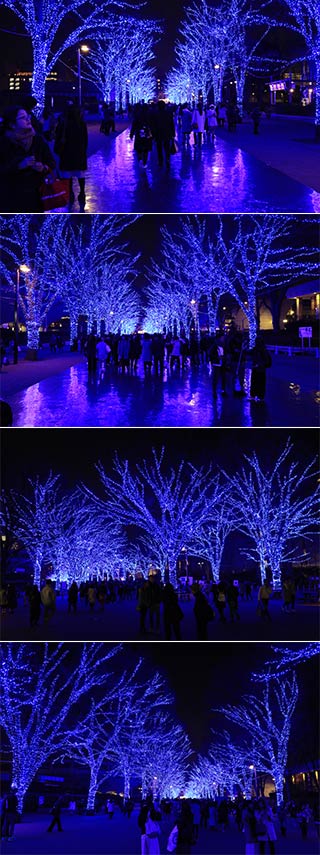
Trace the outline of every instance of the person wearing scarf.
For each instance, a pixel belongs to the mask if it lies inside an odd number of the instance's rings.
[[[42,211],[40,188],[44,177],[47,172],[55,169],[55,162],[49,147],[41,135],[34,130],[29,113],[21,105],[6,109],[1,127],[2,135],[0,139],[0,211],[4,213],[37,213]]]

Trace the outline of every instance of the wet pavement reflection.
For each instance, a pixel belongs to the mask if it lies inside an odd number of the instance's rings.
[[[102,139],[97,150],[88,158],[88,175],[86,181],[86,191],[87,199],[85,211],[89,213],[113,213],[136,212],[140,213],[201,212],[241,213],[250,212],[309,212],[320,211],[320,194],[267,165],[221,138],[216,138],[215,143],[206,143],[202,147],[184,146],[171,159],[170,169],[158,166],[156,152],[152,151],[147,169],[142,168],[136,158],[128,128],[114,139]],[[71,212],[78,212],[74,205]]]
[[[193,427],[206,426],[318,426],[320,397],[317,379],[317,359],[288,361],[284,356],[273,362],[272,372],[268,373],[266,401],[262,402],[250,401],[247,396],[239,397],[233,395],[230,379],[227,397],[221,397],[219,390],[216,400],[212,394],[212,383],[207,366],[188,368],[181,374],[177,371],[171,374],[166,368],[162,377],[153,374],[144,376],[142,367],[136,374],[121,374],[113,367],[108,368],[105,377],[101,380],[95,375],[88,375],[87,366],[85,360],[59,374],[50,377],[8,398],[13,411],[14,426],[34,427],[45,426],[110,426],[114,427],[141,426]],[[246,369],[245,388],[248,394],[250,385],[250,370]]]

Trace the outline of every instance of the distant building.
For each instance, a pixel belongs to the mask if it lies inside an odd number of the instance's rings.
[[[290,104],[302,106],[306,106],[311,105],[315,97],[315,92],[316,86],[308,61],[303,61],[290,66],[283,71],[278,80],[273,80],[269,83],[270,97],[270,102],[272,106],[279,104]]]

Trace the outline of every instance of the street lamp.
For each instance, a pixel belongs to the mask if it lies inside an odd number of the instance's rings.
[[[81,52],[85,54],[89,52],[90,48],[86,45],[84,44],[79,46],[77,51],[78,63],[78,83],[79,103],[79,107],[81,107],[82,100],[81,81]]]
[[[17,268],[16,277],[15,293],[14,308],[14,364],[18,364],[18,299],[20,283],[20,272],[26,274],[30,272],[30,268],[26,264],[22,264]]]

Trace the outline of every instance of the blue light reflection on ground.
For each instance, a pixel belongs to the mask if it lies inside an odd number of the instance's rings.
[[[116,427],[139,426],[197,427],[202,426],[317,426],[319,422],[319,395],[317,391],[317,363],[315,359],[289,361],[284,358],[278,357],[268,375],[266,401],[258,403],[233,395],[229,377],[228,396],[213,399],[211,381],[207,367],[188,369],[181,375],[165,370],[163,378],[153,375],[144,377],[142,370],[135,374],[118,374],[114,368],[109,368],[101,383],[95,375],[88,376],[86,362],[78,363],[60,374],[54,375],[9,398],[13,411],[14,426],[111,426]],[[246,388],[249,391],[250,373],[247,369]]]
[[[133,145],[127,128],[113,140],[108,149],[100,148],[88,158],[88,175],[86,179],[87,213],[116,213],[133,212],[144,213],[217,212],[224,213],[275,212],[294,213],[320,211],[320,194],[263,163],[244,151],[219,138],[212,144],[206,144],[199,149],[193,146],[183,147],[171,159],[170,170],[158,167],[156,153],[153,149],[147,170],[141,169],[133,151]]]

